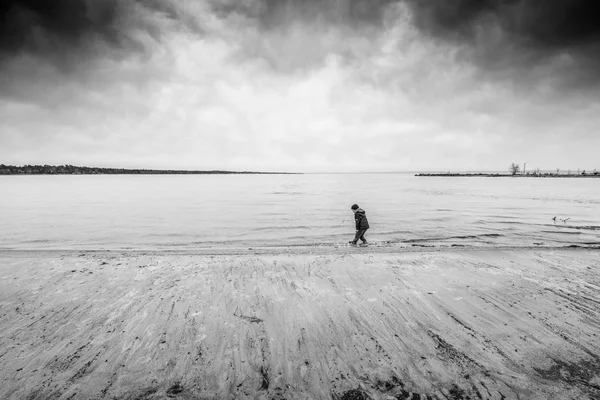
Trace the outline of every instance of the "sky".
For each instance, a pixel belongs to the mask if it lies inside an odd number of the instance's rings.
[[[600,169],[600,9],[597,0],[105,0],[3,0],[0,4],[0,163],[13,165],[36,164],[165,169],[336,172],[507,170],[512,162],[546,170]]]

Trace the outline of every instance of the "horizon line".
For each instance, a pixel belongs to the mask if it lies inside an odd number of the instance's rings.
[[[402,170],[358,171],[306,171],[302,172],[292,171],[229,170],[230,169],[208,169],[204,170],[198,169],[158,168],[132,167],[109,167],[91,166],[68,164],[33,164],[13,165],[0,163],[0,170],[10,168],[24,169],[29,167],[38,168],[62,168],[60,167],[117,171],[117,170],[128,171],[162,172],[166,173],[175,174],[179,173],[184,174],[216,174],[220,173],[225,174],[385,174],[408,173],[490,173],[504,172],[508,169],[471,169],[437,168],[410,169]],[[587,170],[584,168],[559,169],[561,171],[568,171]],[[540,171],[556,171],[556,168],[550,169],[540,169]],[[59,175],[65,173],[55,173]],[[536,167],[531,170],[536,170]]]

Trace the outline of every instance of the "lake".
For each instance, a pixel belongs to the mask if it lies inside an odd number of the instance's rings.
[[[496,178],[474,177],[418,177],[406,173],[367,174],[231,175],[66,175],[0,176],[0,249],[186,249],[260,246],[333,245],[346,244],[354,235],[354,221],[350,206],[356,202],[366,211],[371,227],[366,236],[374,246],[559,246],[600,244],[600,179]]]

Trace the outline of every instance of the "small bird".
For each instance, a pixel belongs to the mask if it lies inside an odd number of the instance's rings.
[[[564,222],[563,223],[567,224],[565,223],[571,218],[567,218],[565,219],[560,219]]]
[[[556,216],[551,219],[555,222],[556,222],[556,220],[557,216]]]

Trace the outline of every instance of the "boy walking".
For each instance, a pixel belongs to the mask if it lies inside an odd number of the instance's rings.
[[[365,211],[360,208],[356,203],[350,207],[354,213],[355,217],[356,233],[354,240],[348,243],[356,244],[359,239],[364,243],[362,244],[368,244],[364,236],[364,235],[369,228],[370,227],[367,219]]]

